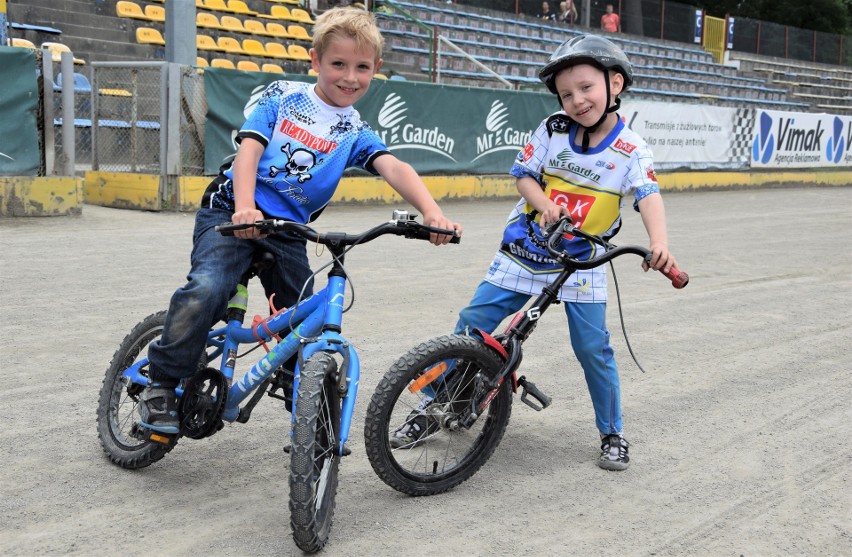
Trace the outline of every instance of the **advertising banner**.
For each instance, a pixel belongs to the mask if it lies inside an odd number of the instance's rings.
[[[780,168],[845,167],[852,166],[852,152],[849,147],[852,140],[852,117],[809,113],[793,113],[764,110],[757,110],[752,132],[750,164],[752,168]]]
[[[736,124],[747,117],[747,111],[733,108],[704,106],[695,104],[678,104],[647,101],[625,101],[619,113],[627,125],[647,141],[654,155],[655,169],[662,170],[686,167],[694,169],[725,168],[746,168],[747,142],[736,138],[739,129],[748,130]]]
[[[38,174],[41,161],[36,117],[38,106],[38,92],[35,69],[35,54],[29,49],[0,46],[0,81],[3,85],[0,89],[0,175],[11,176],[34,176]]]
[[[508,173],[514,159],[541,121],[558,108],[553,95],[533,92],[513,92],[387,80],[374,80],[365,96],[356,105],[363,119],[369,123],[395,155],[411,165],[421,174],[457,174],[464,173],[497,174]],[[236,149],[233,139],[265,87],[277,77],[273,74],[249,73],[210,68],[204,74],[208,106],[208,119],[205,131],[205,174],[215,174],[221,164],[232,157]],[[287,79],[312,81],[314,77],[288,75]]]

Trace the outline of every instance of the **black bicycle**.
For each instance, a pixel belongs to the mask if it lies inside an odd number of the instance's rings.
[[[501,441],[509,421],[513,394],[520,388],[522,402],[539,411],[550,405],[551,399],[523,376],[517,377],[516,372],[522,360],[522,344],[533,332],[540,318],[557,299],[561,287],[576,270],[591,269],[626,254],[636,254],[650,261],[651,251],[641,246],[617,246],[573,226],[569,217],[564,217],[548,229],[547,250],[564,268],[527,309],[518,312],[504,332],[494,336],[480,330],[471,335],[446,335],[421,343],[397,360],[377,385],[368,408],[365,425],[365,440],[367,456],[374,470],[383,481],[398,491],[411,495],[431,495],[444,492],[467,480],[485,464]],[[581,237],[601,246],[603,254],[582,262],[557,248],[564,234]],[[689,275],[673,267],[666,275],[677,289],[688,284]],[[402,428],[414,428],[418,433],[414,442],[408,435],[401,439],[393,434]]]

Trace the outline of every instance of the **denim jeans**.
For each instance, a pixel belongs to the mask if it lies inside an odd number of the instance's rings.
[[[583,369],[595,412],[597,429],[603,434],[622,433],[622,421],[619,376],[605,321],[606,313],[606,303],[574,303],[564,303],[572,348]],[[504,319],[523,308],[530,299],[529,295],[506,290],[482,280],[468,306],[461,310],[455,333],[469,333],[475,328],[491,334]]]
[[[176,291],[172,296],[161,338],[150,345],[148,355],[152,367],[151,378],[164,384],[171,384],[194,373],[205,349],[207,334],[210,328],[224,318],[228,303],[240,278],[250,266],[254,252],[258,247],[275,255],[275,265],[259,275],[267,297],[273,294],[275,308],[290,307],[296,303],[300,292],[307,281],[303,295],[312,294],[313,280],[307,257],[305,240],[297,236],[280,233],[261,239],[246,240],[220,234],[213,227],[231,220],[232,213],[223,209],[202,208],[196,214],[191,257],[191,267],[186,285]]]

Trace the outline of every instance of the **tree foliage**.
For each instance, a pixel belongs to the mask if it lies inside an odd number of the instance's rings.
[[[719,17],[731,16],[736,17],[743,17],[773,22],[785,25],[830,33],[849,34],[852,30],[852,0],[696,0],[695,4],[706,11],[708,15]]]

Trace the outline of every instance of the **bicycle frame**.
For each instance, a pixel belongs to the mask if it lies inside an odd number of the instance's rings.
[[[274,316],[267,321],[266,328],[244,327],[241,319],[232,319],[225,326],[209,331],[207,345],[217,347],[207,358],[221,357],[220,370],[230,385],[222,419],[232,423],[238,418],[241,404],[252,392],[301,349],[300,361],[305,361],[317,351],[335,352],[342,356],[343,361],[338,388],[342,401],[340,440],[341,451],[348,438],[360,376],[360,361],[354,347],[340,335],[345,295],[346,278],[342,268],[342,255],[331,249],[336,258],[326,287],[302,301],[296,306]],[[239,380],[233,381],[239,344],[271,341],[273,335],[291,326],[295,325],[292,331],[258,361]],[[139,372],[149,362],[144,358],[129,367],[122,375],[133,382],[145,386],[149,378]],[[297,364],[294,383],[294,406],[299,380],[299,368]],[[178,397],[182,396],[182,389],[177,388]]]

